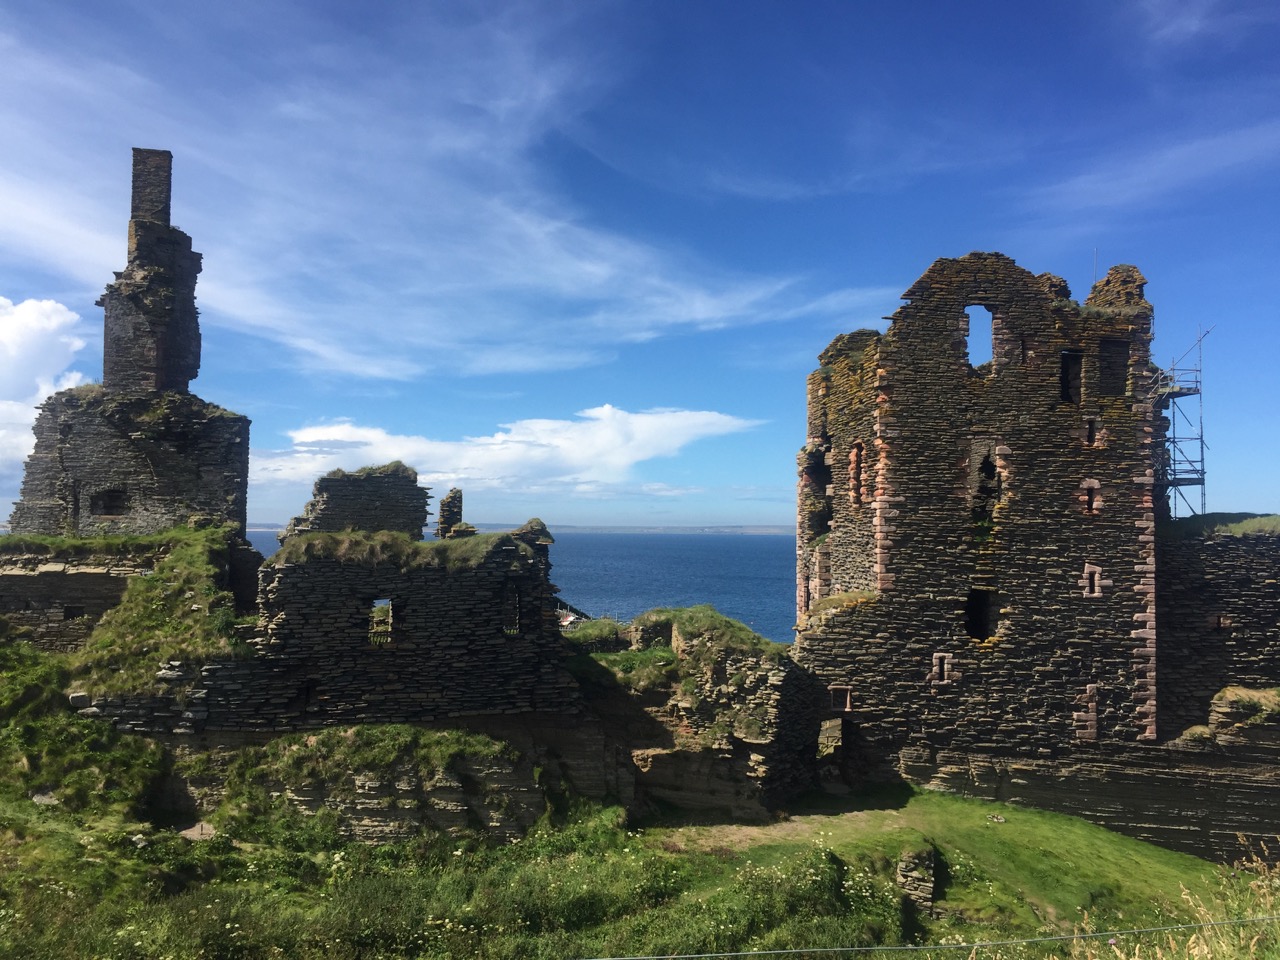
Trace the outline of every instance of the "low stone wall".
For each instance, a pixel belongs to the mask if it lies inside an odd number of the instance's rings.
[[[79,649],[104,614],[118,604],[130,577],[149,570],[155,558],[125,557],[97,557],[54,559],[47,555],[16,554],[0,557],[0,612],[13,626],[29,628],[32,632],[29,639],[38,648],[49,651],[67,652]]]
[[[348,723],[450,723],[464,717],[548,712],[571,715],[582,710],[578,685],[563,668],[564,646],[554,623],[553,588],[546,579],[545,549],[507,535],[468,539],[478,552],[455,564],[430,562],[430,544],[416,547],[429,555],[409,562],[404,557],[353,561],[324,556],[265,565],[260,572],[260,624],[245,656],[204,663],[158,663],[154,693],[93,699],[92,708],[127,729],[139,732],[199,733],[205,729],[278,732]]]
[[[1280,788],[1280,767],[1273,762],[1261,762],[1209,743],[1203,749],[1136,746],[1104,754],[1083,750],[1052,760],[909,748],[901,754],[901,770],[908,779],[925,787],[986,799],[1047,809],[1080,817],[1127,835],[1220,862],[1233,862],[1264,842],[1273,849],[1280,832],[1280,814],[1274,801]]]
[[[816,775],[817,744],[825,691],[814,677],[785,655],[776,657],[730,649],[693,673],[695,684],[691,691],[676,691],[667,708],[680,727],[706,743],[729,765],[728,779],[750,785],[764,808],[772,808],[814,784]],[[675,636],[672,643],[679,656],[690,657],[689,644]],[[704,641],[693,639],[694,646]]]
[[[1157,594],[1157,618],[1159,633],[1159,666],[1158,681],[1160,728],[1163,739],[1175,737],[1186,727],[1208,723],[1211,698],[1226,685],[1280,686],[1280,536],[1255,534],[1157,543],[1159,586]]]

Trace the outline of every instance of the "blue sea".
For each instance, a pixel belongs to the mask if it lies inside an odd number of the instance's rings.
[[[708,603],[725,615],[741,621],[768,639],[787,643],[793,639],[795,583],[795,537],[788,535],[756,534],[618,533],[553,532],[555,543],[550,549],[551,579],[560,589],[560,599],[596,617],[608,616],[625,620],[654,607],[679,607]],[[248,537],[260,551],[269,555],[278,547],[274,532],[251,530]]]

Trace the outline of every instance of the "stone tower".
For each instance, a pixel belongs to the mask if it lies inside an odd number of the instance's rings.
[[[103,386],[108,392],[133,395],[159,391],[185,392],[199,371],[201,342],[195,303],[195,283],[201,268],[201,255],[193,251],[191,237],[170,225],[172,155],[169,151],[134,148],[133,157],[132,203],[128,232],[127,264],[97,303],[104,308],[104,353]]]
[[[13,533],[82,536],[111,533],[145,534],[184,524],[195,518],[232,525],[243,533],[246,517],[249,420],[192,395],[188,386],[200,370],[200,337],[194,289],[202,261],[188,236],[170,225],[171,155],[168,151],[135,149],[126,265],[98,303],[104,307],[104,381],[57,393],[42,404],[34,429],[37,444],[26,464],[21,498],[10,519]]]
[[[824,351],[809,384],[808,441],[800,456],[797,657],[828,682],[836,714],[854,723],[872,755],[887,757],[906,747],[1053,752],[1079,744],[1153,741],[1156,737],[1155,529],[1164,425],[1152,395],[1149,347],[1153,309],[1143,296],[1144,279],[1134,267],[1114,267],[1080,305],[1057,276],[1034,276],[1001,254],[977,253],[937,262],[909,289],[887,332],[861,331],[840,336]]]

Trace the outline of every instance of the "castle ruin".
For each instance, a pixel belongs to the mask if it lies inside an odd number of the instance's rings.
[[[1261,687],[1280,685],[1280,540],[1264,536],[1178,542],[1164,536],[1169,484],[1164,379],[1149,361],[1153,311],[1136,268],[1114,267],[1079,305],[1058,276],[1033,275],[999,253],[938,260],[907,292],[886,333],[864,330],[835,338],[808,381],[808,437],[799,458],[796,659],[819,676],[828,691],[828,729],[851,769],[1083,813],[1124,828],[1164,821],[1164,835],[1201,830],[1191,814],[1130,809],[1101,816],[1099,809],[1123,804],[1094,781],[1124,782],[1106,764],[1145,768],[1146,780],[1213,787],[1213,757],[1181,737],[1189,727],[1208,728],[1214,695],[1230,685]],[[1234,765],[1234,800],[1202,798],[1202,810],[1218,810],[1210,846],[1234,845],[1234,830],[1275,786],[1274,766]],[[990,359],[977,358],[979,336],[990,337]]]
[[[188,236],[170,224],[171,153],[161,150],[135,149],[126,265],[98,303],[104,307],[104,381],[59,392],[44,402],[34,427],[36,446],[26,465],[21,495],[9,521],[12,533],[83,537],[106,534],[146,534],[185,524],[193,517],[234,526],[242,535],[245,528],[250,420],[200,399],[188,390],[200,366],[200,337],[194,289],[202,261]]]

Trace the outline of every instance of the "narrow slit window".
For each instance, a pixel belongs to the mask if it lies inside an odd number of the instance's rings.
[[[368,629],[368,637],[371,644],[384,644],[390,642],[392,637],[393,619],[393,605],[390,598],[380,598],[372,601],[369,608]]]
[[[1104,587],[1112,585],[1112,581],[1103,579],[1100,566],[1086,562],[1079,585],[1083,588],[1083,597],[1102,597]]]
[[[512,636],[519,634],[521,626],[521,612],[520,593],[514,584],[508,583],[504,589],[503,604],[503,629],[505,635]]]
[[[1086,423],[1086,444],[1090,446],[1096,445],[1097,437],[1097,418],[1089,418]]]
[[[1083,355],[1081,351],[1075,350],[1062,351],[1061,357],[1060,378],[1060,400],[1065,403],[1079,405],[1081,401],[1081,382]]]

